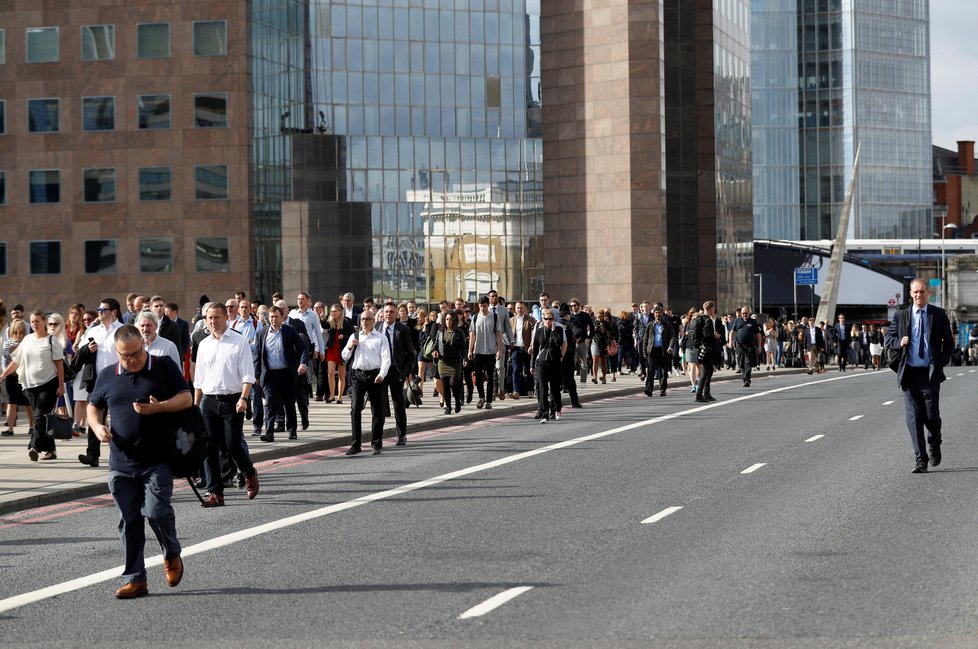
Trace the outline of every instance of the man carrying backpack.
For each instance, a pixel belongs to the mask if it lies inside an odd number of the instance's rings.
[[[171,414],[190,408],[193,400],[181,370],[168,357],[153,357],[145,351],[140,331],[131,325],[124,325],[114,333],[114,347],[120,361],[105,368],[98,374],[87,408],[88,425],[98,439],[110,445],[108,485],[120,514],[119,529],[125,556],[124,585],[114,593],[118,599],[130,599],[148,594],[147,577],[144,561],[145,530],[144,519],[148,520],[164,553],[164,573],[169,587],[176,587],[180,582],[184,570],[181,558],[181,547],[176,535],[174,511],[170,503],[173,489],[173,473],[167,462],[172,450],[167,446],[173,439],[164,432],[174,424]],[[111,428],[104,423],[106,408],[110,414]]]

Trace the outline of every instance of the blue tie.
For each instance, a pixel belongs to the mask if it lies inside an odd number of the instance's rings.
[[[925,317],[925,312],[922,308],[917,310],[918,322],[919,343],[918,348],[918,357],[922,360],[925,356],[925,338],[926,334]]]

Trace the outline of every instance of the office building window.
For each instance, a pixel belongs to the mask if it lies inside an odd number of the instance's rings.
[[[30,275],[52,275],[61,273],[61,241],[29,241],[29,253]]]
[[[194,56],[222,56],[227,54],[227,21],[200,21],[194,23]]]
[[[86,97],[82,99],[83,123],[83,131],[109,131],[114,130],[114,115],[115,101],[114,97]]]
[[[201,272],[225,272],[229,270],[229,239],[225,237],[202,237],[196,239],[195,247],[196,259],[196,271]]]
[[[59,37],[59,31],[57,27],[41,27],[39,28],[28,28],[26,33],[27,37],[27,63],[35,63],[56,62],[60,60]]]
[[[169,58],[171,54],[170,35],[170,25],[166,23],[154,23],[150,24],[141,24],[137,26],[137,58]]]
[[[60,170],[29,170],[29,200],[31,204],[48,204],[60,202]]]
[[[172,176],[171,168],[167,166],[161,167],[143,167],[139,169],[139,201],[167,201],[171,199]]]
[[[0,100],[0,134],[5,134],[5,101]]]
[[[81,58],[86,61],[99,60],[110,60],[115,58],[115,30],[114,25],[92,25],[81,27]]]
[[[100,202],[114,202],[116,199],[116,172],[114,168],[92,168],[94,169],[83,169],[83,199],[85,203]]]
[[[59,131],[59,106],[60,100],[56,98],[47,98],[43,99],[28,99],[28,131],[31,133],[50,133]]]
[[[0,205],[6,205],[6,171],[0,171]]]
[[[139,129],[169,129],[171,126],[171,118],[170,95],[143,95],[138,97],[139,125]]]
[[[195,169],[196,191],[196,200],[205,200],[228,199],[228,169],[227,165],[197,165]]]
[[[5,64],[5,30],[0,29],[0,64]]]
[[[84,272],[87,274],[113,274],[117,272],[117,241],[114,239],[106,239],[104,240],[86,240],[84,243]]]
[[[227,127],[227,93],[213,93],[209,94],[194,94],[195,118],[196,127],[206,128]]]
[[[4,276],[8,274],[7,265],[7,242],[0,242],[0,276]]]
[[[168,273],[173,271],[173,244],[171,239],[165,238],[148,238],[139,240],[140,273]]]

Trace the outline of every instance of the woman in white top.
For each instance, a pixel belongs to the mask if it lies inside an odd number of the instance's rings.
[[[5,436],[13,436],[18,414],[18,407],[23,406],[26,410],[29,431],[33,429],[33,411],[23,392],[16,374],[5,375],[7,377],[0,382],[4,386],[6,397],[6,427],[0,435]],[[2,363],[0,363],[0,371],[6,370],[11,362],[11,354],[16,349],[27,334],[27,324],[22,320],[15,320],[10,323],[8,334],[2,348]]]
[[[33,334],[26,337],[11,355],[11,362],[0,376],[1,380],[17,371],[26,397],[37,415],[29,446],[29,457],[31,461],[56,459],[55,439],[47,434],[45,415],[54,411],[59,397],[65,395],[64,374],[64,347],[58,339],[47,334],[47,318],[45,313],[36,311],[29,316]]]

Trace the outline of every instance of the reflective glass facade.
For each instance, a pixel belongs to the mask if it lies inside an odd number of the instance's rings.
[[[856,147],[861,146],[860,163],[848,236],[859,238],[911,238],[930,235],[931,187],[929,28],[928,0],[907,0],[897,3],[880,0],[797,0],[793,23],[784,3],[753,0],[755,132],[764,134],[755,140],[755,234],[760,238],[829,239],[835,236],[852,170]],[[774,62],[775,52],[797,65],[797,150],[783,140],[787,125],[781,110],[790,93],[786,71]],[[785,180],[786,169],[797,164],[797,190]],[[789,209],[794,190],[800,213]],[[792,39],[784,30],[796,33],[792,56]]]
[[[460,295],[468,299],[495,286],[505,296],[529,295],[542,284],[542,197],[539,77],[539,1],[507,0],[334,0],[309,3],[306,92],[283,123],[292,141],[292,200],[308,202],[313,220],[321,215],[329,224],[325,232],[310,233],[313,250],[321,243],[341,255],[333,235],[348,237],[342,245],[367,248],[368,254],[353,250],[335,272],[316,275],[322,253],[311,253],[309,291],[327,296],[348,289],[375,295],[433,300]]]

